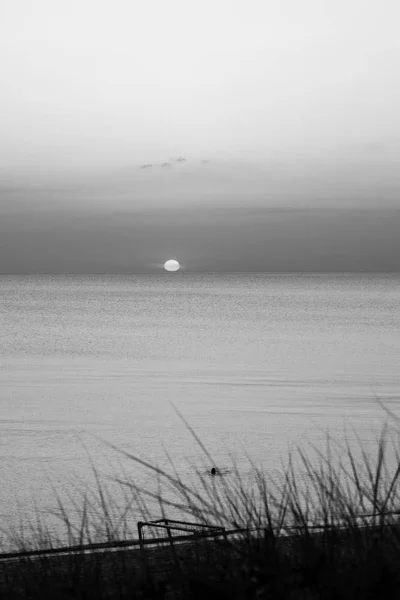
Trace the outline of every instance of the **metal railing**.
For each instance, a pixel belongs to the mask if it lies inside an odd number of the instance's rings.
[[[173,559],[175,563],[179,563],[175,550],[174,542],[178,540],[172,535],[172,531],[176,531],[188,533],[188,536],[184,536],[188,541],[197,540],[200,538],[213,537],[221,535],[226,539],[226,531],[225,527],[177,520],[163,518],[161,519],[144,522],[138,522],[137,525],[141,557],[145,563],[143,528],[158,529],[167,531],[167,539],[170,545]]]
[[[222,527],[199,524],[191,524],[200,527],[208,529],[208,531],[193,532],[185,535],[172,536],[171,529],[188,532],[190,530],[172,525],[162,524],[159,519],[158,527],[166,529],[169,534],[167,537],[144,539],[141,530],[139,535],[139,539],[121,540],[106,542],[66,546],[44,549],[26,550],[15,552],[0,553],[0,561],[13,559],[57,555],[63,555],[83,553],[88,552],[92,553],[95,552],[114,551],[137,547],[141,550],[145,546],[169,544],[177,542],[186,542],[201,538],[226,537],[231,535],[250,531],[247,529],[239,529],[227,530]],[[152,522],[138,522],[138,531],[142,529],[142,525],[149,525],[154,526],[158,521]],[[172,519],[167,521],[173,523]]]
[[[93,543],[52,548],[0,553],[0,561],[23,558],[84,553],[89,553],[119,550],[138,547],[143,552],[145,546],[170,544],[173,549],[174,542],[188,542],[199,539],[222,537],[226,538],[244,533],[248,534],[259,532],[270,533],[270,528],[266,527],[254,528],[239,528],[228,530],[224,527],[220,526],[167,519],[156,519],[158,520],[137,523],[138,539],[120,540],[98,543]],[[316,532],[331,529],[345,529],[349,526],[344,522],[342,526],[338,524],[309,524],[284,526],[274,534],[280,537],[288,537],[296,532],[307,529]],[[371,519],[372,523],[364,525],[365,529],[379,526],[379,519],[388,516],[395,516],[400,517],[400,511],[360,515],[355,519]],[[156,528],[167,531],[167,537],[144,539],[143,532],[144,527]],[[172,531],[184,532],[185,535],[172,536]]]

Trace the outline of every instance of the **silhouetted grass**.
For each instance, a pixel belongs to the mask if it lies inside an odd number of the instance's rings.
[[[400,507],[400,451],[394,431],[385,426],[370,453],[359,440],[357,450],[345,439],[343,443],[327,436],[325,449],[309,446],[309,454],[301,446],[292,452],[279,480],[253,465],[254,478],[250,481],[243,479],[235,463],[230,477],[211,477],[204,471],[198,470],[193,481],[183,480],[171,461],[169,472],[108,444],[127,459],[153,473],[156,484],[152,489],[140,489],[128,473],[113,478],[125,500],[122,507],[92,464],[96,485],[94,490],[83,489],[79,498],[71,494],[72,513],[61,496],[57,496],[57,508],[53,513],[62,523],[64,531],[63,539],[70,545],[93,544],[101,540],[109,542],[135,536],[136,515],[140,513],[143,520],[165,517],[185,520],[243,530],[237,535],[213,540],[200,538],[188,543],[154,547],[146,546],[142,555],[137,548],[93,553],[81,551],[60,556],[20,557],[14,560],[0,562],[0,597],[13,599],[108,598],[233,598],[345,599],[400,598],[400,523],[397,513]],[[3,532],[3,544],[13,545],[19,550],[53,548],[60,545],[61,540],[55,536],[37,511],[37,522],[8,536]],[[185,422],[211,465],[215,463],[192,428]]]

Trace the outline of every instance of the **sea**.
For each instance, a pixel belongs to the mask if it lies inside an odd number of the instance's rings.
[[[299,447],[323,449],[328,435],[337,440],[355,439],[373,451],[385,421],[398,422],[388,414],[400,415],[400,274],[192,274],[180,272],[157,275],[108,275],[0,276],[0,528],[15,527],[23,518],[29,523],[40,515],[51,514],[58,502],[79,513],[80,492],[100,483],[125,486],[132,481],[137,489],[147,489],[160,479],[150,465],[187,479],[214,466],[227,476],[249,478],[256,468],[279,477],[290,452]],[[150,498],[150,518],[160,518],[160,509]]]

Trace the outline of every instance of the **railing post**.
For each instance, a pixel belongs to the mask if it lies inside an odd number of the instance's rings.
[[[175,564],[179,567],[179,563],[176,555],[175,548],[173,541],[173,536],[172,536],[170,527],[168,525],[169,523],[167,519],[165,519],[165,524],[167,527],[167,534],[170,542],[171,548],[171,550]]]
[[[145,551],[143,540],[143,536],[142,529],[145,524],[146,523],[138,521],[140,522],[137,523],[138,535],[139,539],[140,555],[145,568],[147,569],[147,557]]]
[[[143,545],[142,528],[144,524],[144,523],[139,521],[137,524],[138,534],[140,549],[141,550],[143,549]]]

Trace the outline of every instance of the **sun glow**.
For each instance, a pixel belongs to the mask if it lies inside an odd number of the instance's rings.
[[[165,270],[172,272],[174,271],[178,271],[180,267],[180,265],[178,261],[174,260],[169,260],[165,262],[164,266]]]

